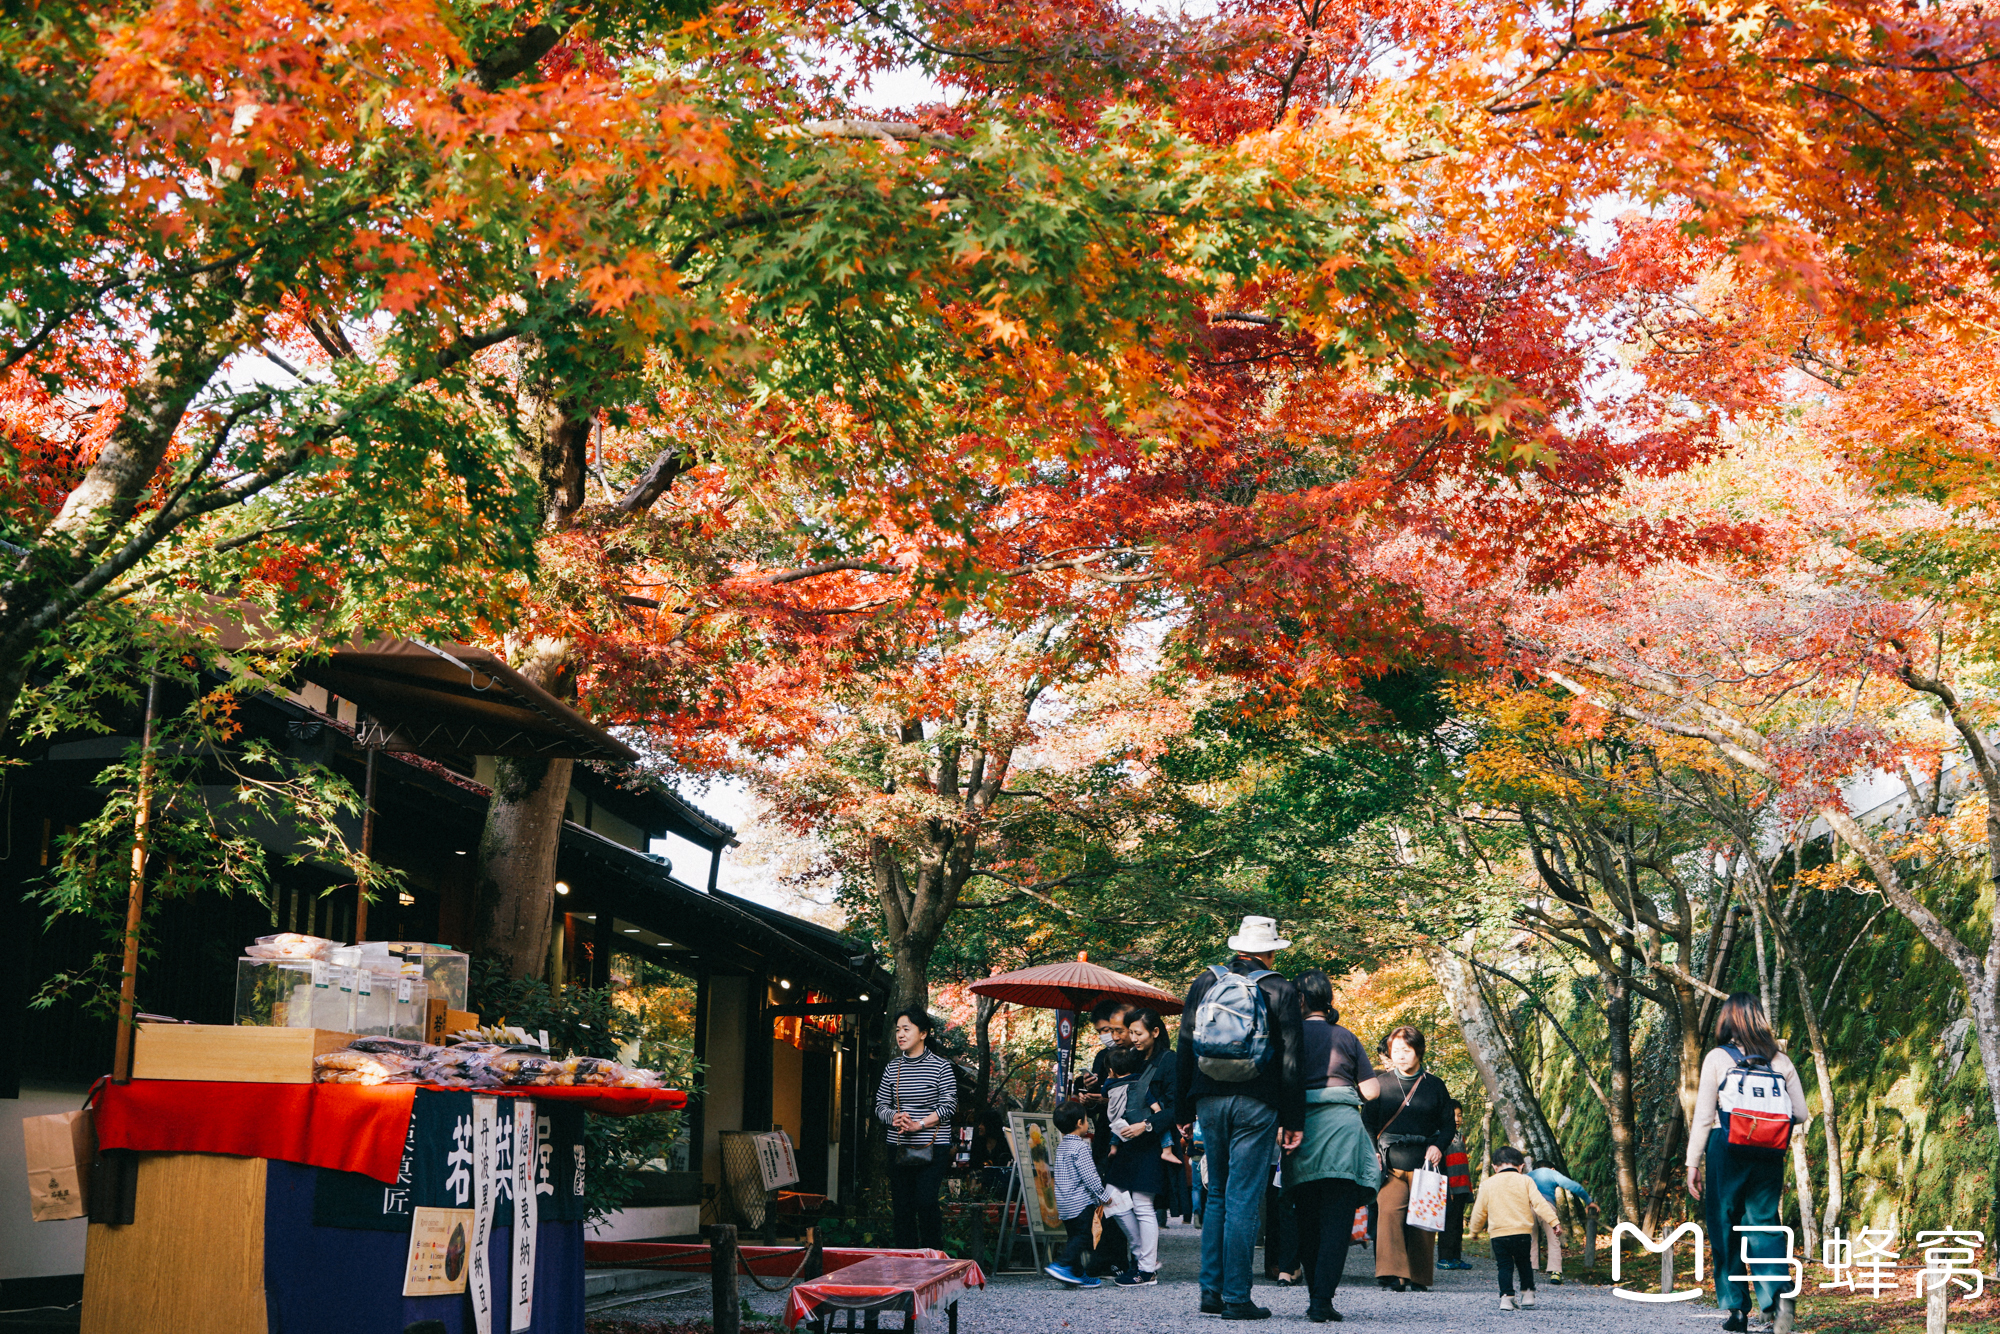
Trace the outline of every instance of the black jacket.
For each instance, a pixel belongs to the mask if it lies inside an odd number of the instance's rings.
[[[1270,1027],[1268,1057],[1256,1078],[1236,1084],[1212,1080],[1199,1071],[1193,1043],[1193,1030],[1199,1006],[1216,981],[1213,973],[1205,968],[1187,992],[1179,1032],[1175,1107],[1180,1117],[1192,1122],[1200,1099],[1215,1096],[1245,1095],[1263,1101],[1277,1110],[1281,1130],[1296,1131],[1303,1128],[1305,1106],[1303,1073],[1300,1059],[1303,1048],[1302,1009],[1294,984],[1275,973],[1260,980]],[[1246,975],[1263,967],[1255,960],[1238,955],[1225,966],[1231,971]]]
[[[1448,1153],[1456,1131],[1450,1094],[1438,1076],[1422,1070],[1416,1079],[1405,1081],[1393,1068],[1383,1064],[1375,1071],[1381,1089],[1378,1098],[1363,1105],[1364,1124],[1382,1145],[1388,1167],[1406,1171],[1422,1165],[1428,1147],[1436,1146],[1441,1154]]]

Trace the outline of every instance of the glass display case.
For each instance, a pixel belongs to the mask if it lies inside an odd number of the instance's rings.
[[[235,998],[234,1023],[240,1025],[292,1027],[312,1027],[315,1023],[313,978],[315,969],[325,967],[312,960],[243,957],[238,960]]]
[[[386,942],[386,949],[392,955],[419,966],[430,998],[443,998],[448,1009],[463,1010],[467,1008],[469,973],[469,955],[445,945],[423,942]]]

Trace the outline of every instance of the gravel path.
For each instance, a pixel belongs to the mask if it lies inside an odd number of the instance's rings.
[[[1682,1305],[1639,1304],[1613,1296],[1608,1286],[1541,1284],[1537,1309],[1519,1312],[1500,1311],[1493,1262],[1482,1241],[1465,1247],[1472,1271],[1438,1272],[1438,1284],[1427,1294],[1387,1292],[1373,1284],[1372,1252],[1358,1247],[1350,1254],[1346,1278],[1335,1303],[1348,1325],[1472,1334],[1559,1332],[1563,1334],[1715,1334],[1722,1316],[1707,1296]],[[986,1289],[967,1292],[960,1304],[960,1334],[1037,1334],[1041,1331],[1129,1331],[1133,1334],[1219,1334],[1234,1329],[1304,1325],[1308,1298],[1303,1288],[1281,1288],[1258,1279],[1254,1299],[1273,1310],[1273,1320],[1250,1326],[1198,1315],[1198,1230],[1190,1225],[1177,1225],[1161,1235],[1161,1284],[1151,1288],[1072,1290],[1037,1275],[1011,1274],[993,1277]],[[710,1301],[705,1284],[697,1293],[603,1312],[603,1318],[669,1321],[707,1319]],[[751,1307],[775,1321],[783,1310],[783,1295],[760,1291],[744,1281]],[[922,1322],[922,1330],[944,1334],[942,1316]],[[885,1317],[885,1330],[901,1317]]]

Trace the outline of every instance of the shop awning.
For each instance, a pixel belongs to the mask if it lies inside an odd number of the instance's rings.
[[[359,706],[363,715],[356,739],[361,746],[428,754],[455,754],[629,761],[638,754],[486,649],[454,643],[439,645],[408,639],[387,639],[343,649],[300,666],[298,675]]]

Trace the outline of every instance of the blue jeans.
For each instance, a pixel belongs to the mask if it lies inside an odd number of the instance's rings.
[[[1200,1289],[1218,1294],[1225,1303],[1247,1303],[1251,1296],[1251,1273],[1264,1193],[1272,1178],[1278,1123],[1276,1108],[1246,1094],[1206,1097],[1196,1103],[1209,1165],[1209,1201],[1203,1214]]]
[[[1779,1223],[1786,1159],[1781,1153],[1732,1151],[1723,1128],[1711,1129],[1706,1153],[1705,1218],[1712,1257],[1718,1305],[1726,1310],[1749,1310],[1751,1303],[1747,1287],[1754,1287],[1760,1308],[1768,1313],[1776,1307],[1778,1293],[1792,1285],[1783,1266],[1771,1264],[1746,1267],[1743,1258],[1746,1243],[1751,1258],[1782,1258],[1785,1246],[1781,1235],[1767,1232],[1737,1233],[1733,1229],[1742,1225],[1769,1225]],[[1771,1274],[1775,1277],[1748,1285],[1731,1279],[1732,1274]]]

